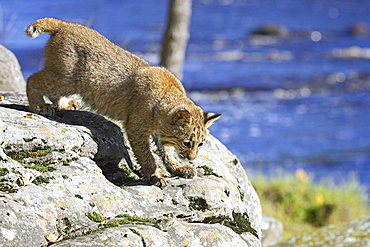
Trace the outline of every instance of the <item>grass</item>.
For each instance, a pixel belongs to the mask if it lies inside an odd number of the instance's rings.
[[[294,175],[279,175],[275,177],[267,177],[259,174],[252,182],[260,198],[264,214],[277,218],[284,223],[284,231],[283,240],[287,239],[298,234],[312,231],[318,228],[332,224],[339,224],[362,218],[368,217],[370,210],[366,188],[361,187],[355,178],[343,182],[340,186],[328,181],[323,181],[319,183],[313,183],[304,170],[298,169]]]

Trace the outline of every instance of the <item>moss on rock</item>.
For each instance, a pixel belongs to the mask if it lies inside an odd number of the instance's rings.
[[[95,222],[102,222],[106,219],[98,213],[94,211],[95,212],[88,212],[86,215],[89,219]]]
[[[235,233],[241,234],[245,232],[248,232],[252,234],[258,238],[258,235],[255,229],[251,226],[249,217],[247,213],[241,213],[233,212],[232,215],[233,215],[233,219],[229,219],[231,218],[225,216],[211,217],[205,218],[202,223],[214,224],[218,223],[228,227],[232,229]]]
[[[53,176],[49,177],[41,176],[39,176],[35,178],[32,182],[33,183],[36,185],[40,185],[44,183],[49,183],[51,179],[55,179],[54,178]]]

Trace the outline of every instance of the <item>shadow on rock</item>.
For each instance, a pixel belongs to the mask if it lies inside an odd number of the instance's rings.
[[[127,185],[131,185],[142,184],[139,182],[133,182],[127,174],[132,172],[128,169],[134,170],[130,156],[124,141],[124,138],[120,127],[116,124],[99,115],[85,111],[66,111],[62,113],[57,113],[56,116],[48,117],[50,120],[70,125],[83,126],[90,130],[90,134],[92,138],[97,144],[98,148],[93,160],[98,164],[106,178],[115,185],[120,186],[124,184]],[[1,107],[32,113],[28,106],[15,104],[2,104]]]

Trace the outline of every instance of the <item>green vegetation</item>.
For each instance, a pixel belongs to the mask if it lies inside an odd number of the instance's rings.
[[[24,160],[27,158],[36,158],[45,156],[49,154],[54,151],[62,153],[66,152],[65,151],[64,149],[53,149],[48,146],[44,146],[46,147],[40,147],[32,150],[14,151],[10,151],[5,153],[11,158],[24,165],[25,168],[32,169],[42,172],[51,172],[55,170],[55,168],[51,167],[48,166],[54,163],[51,161],[45,161],[33,160],[31,164],[27,164],[28,162]],[[72,158],[62,162],[64,165],[68,165],[70,161],[71,161],[75,160]]]
[[[235,232],[239,234],[241,234],[245,232],[249,232],[256,236],[258,239],[257,231],[251,226],[249,217],[247,213],[242,213],[244,214],[233,212],[232,215],[233,215],[233,219],[224,216],[214,217],[209,217],[204,219],[202,223],[213,224],[218,223],[226,226],[230,228]]]
[[[0,191],[2,192],[9,193],[13,193],[17,192],[17,188],[16,190],[13,185],[10,183],[9,179],[5,178],[2,177],[6,175],[10,172],[9,171],[7,168],[0,168]]]
[[[98,213],[94,212],[90,213],[90,211],[87,215],[87,216],[90,220],[101,223],[99,227],[100,228],[91,229],[87,231],[84,232],[83,235],[88,235],[94,232],[102,231],[104,229],[113,227],[117,227],[121,225],[129,224],[136,225],[147,225],[155,227],[159,229],[160,229],[158,225],[156,220],[150,218],[146,218],[135,216],[131,216],[127,214],[122,214],[118,215],[113,219],[106,219]]]
[[[241,188],[239,184],[238,187],[237,186],[240,196],[240,198],[243,202],[245,195],[241,190]]]
[[[49,183],[50,181],[50,179],[54,179],[53,175],[52,177],[50,177],[39,176],[35,178],[32,182],[33,183],[36,185],[39,185],[43,183]]]
[[[50,153],[54,151],[57,151],[63,153],[66,151],[63,149],[53,149],[47,146],[44,147],[41,147],[37,149],[32,150],[14,151],[7,152],[6,154],[13,159],[21,163],[23,163],[23,160],[26,158],[35,158],[45,156]]]
[[[25,168],[33,169],[41,172],[50,172],[55,170],[55,168],[49,167],[47,165],[43,164],[36,164],[34,165],[24,165]]]
[[[17,189],[15,189],[13,185],[9,183],[7,183],[7,181],[3,179],[0,182],[0,191],[6,193],[15,193],[19,190]]]
[[[71,158],[64,160],[61,161],[64,166],[69,166],[71,162],[76,161],[79,159],[76,157],[72,157],[74,158]]]
[[[21,175],[21,173],[17,170],[15,168],[11,168],[11,172],[15,174]]]
[[[59,234],[60,233],[67,234],[71,233],[73,229],[72,228],[72,224],[69,218],[65,217],[61,219],[57,219],[56,226]]]
[[[340,186],[328,181],[316,184],[312,183],[305,171],[298,169],[295,175],[282,175],[275,177],[267,177],[260,175],[252,179],[252,183],[255,187],[261,201],[263,212],[268,215],[276,218],[283,222],[284,226],[284,233],[283,240],[304,232],[309,232],[317,228],[331,224],[339,224],[362,218],[368,217],[370,210],[368,199],[365,188],[361,187],[355,179],[345,182]]]
[[[24,138],[22,139],[26,142],[31,142],[36,139],[38,138],[35,137],[31,137],[33,138]]]
[[[81,195],[77,194],[75,194],[75,197],[79,199],[83,199],[83,197]]]
[[[9,170],[6,168],[0,168],[0,177],[4,176],[9,173]]]
[[[198,167],[201,168],[204,170],[204,175],[213,175],[217,177],[222,177],[220,176],[215,173],[214,172],[212,168],[205,165]]]
[[[136,222],[146,222],[153,223],[156,221],[153,219],[149,218],[145,218],[137,216],[131,216],[127,214],[120,214],[115,217],[117,218],[123,218],[128,220],[132,222],[129,224],[132,224]]]
[[[121,178],[120,182],[124,184],[127,183],[134,183],[140,181],[140,178],[128,167],[124,166],[120,166],[119,169],[123,172],[125,173],[125,177],[121,177]]]
[[[125,224],[133,224],[146,225],[150,225],[154,227],[159,228],[159,227],[156,220],[151,218],[145,218],[137,216],[131,216],[127,214],[121,214],[116,216],[116,218],[120,218],[119,219],[108,222],[107,223],[105,226],[106,228],[109,227],[113,227]]]
[[[105,218],[96,212],[95,211],[93,212],[88,212],[86,215],[89,219],[95,222],[102,222],[106,219]]]

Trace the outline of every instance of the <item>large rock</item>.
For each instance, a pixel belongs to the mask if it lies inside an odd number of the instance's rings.
[[[274,218],[269,216],[263,215],[261,229],[262,227],[262,246],[266,247],[273,246],[280,242],[283,236],[284,227],[282,222]]]
[[[128,144],[124,140],[121,130],[116,124],[100,116],[84,111],[66,112],[62,115],[50,119],[29,112],[24,94],[2,93],[3,97],[0,107],[0,246],[39,246],[54,241],[59,242],[54,246],[229,246],[261,246],[261,225],[262,215],[259,199],[238,159],[213,137],[209,135],[208,140],[193,165],[197,167],[198,175],[193,179],[167,178],[168,186],[162,190],[154,186],[144,186],[137,177],[138,165],[133,158],[133,173],[128,164],[128,155],[133,156]]]
[[[26,85],[17,59],[13,53],[2,45],[0,45],[0,91],[15,91],[20,92],[26,90]]]
[[[339,226],[332,225],[322,228],[310,233],[306,233],[301,235],[296,236],[275,246],[276,247],[299,247],[314,246],[337,247],[345,247],[349,246],[354,247],[361,247],[370,246],[370,218],[366,218],[368,219],[357,220],[344,225],[337,225]]]

